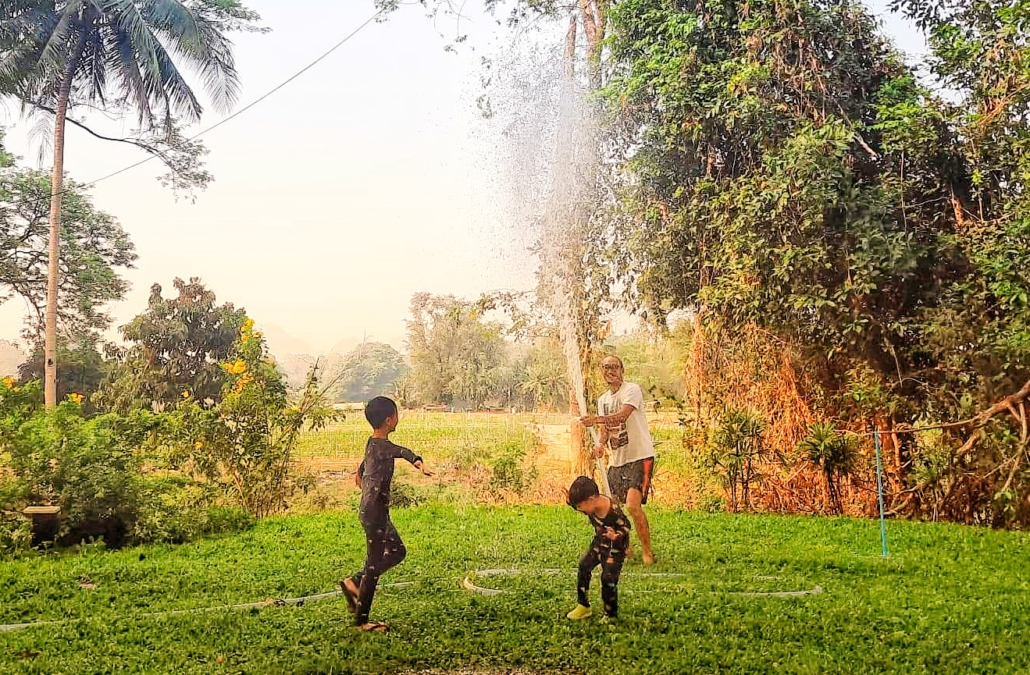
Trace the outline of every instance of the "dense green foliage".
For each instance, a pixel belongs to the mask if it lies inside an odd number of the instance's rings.
[[[335,381],[334,395],[337,400],[351,402],[365,402],[376,396],[394,394],[396,389],[395,383],[409,370],[403,356],[394,348],[388,344],[376,342],[363,342],[345,356],[333,375]]]
[[[253,330],[253,320],[247,319],[241,328],[238,342],[234,343],[235,360],[219,365],[228,375],[217,403],[213,406],[197,400],[188,390],[183,392],[180,402],[169,416],[170,433],[168,440],[170,466],[211,484],[220,485],[232,500],[256,516],[260,517],[286,510],[295,491],[308,487],[309,481],[298,473],[293,463],[293,453],[304,427],[319,428],[334,417],[326,406],[316,373],[312,370],[298,401],[288,400],[285,381],[269,357],[262,335]]]
[[[907,71],[881,38],[873,21],[858,4],[793,2],[725,3],[696,10],[657,0],[630,0],[613,8],[613,71],[606,94],[619,117],[616,129],[623,145],[635,147],[628,166],[640,183],[626,194],[626,207],[642,228],[619,241],[637,261],[631,267],[644,305],[659,315],[669,307],[698,307],[738,324],[753,322],[819,347],[825,360],[839,359],[845,369],[852,358],[870,362],[884,370],[895,367],[891,351],[900,346],[899,325],[933,300],[933,277],[942,272],[940,258],[927,249],[950,223],[939,207],[949,187],[939,174],[956,163],[945,155],[949,140]],[[897,183],[901,157],[907,154],[908,181]],[[924,158],[925,147],[939,154]]]
[[[54,505],[62,508],[57,543],[68,545],[101,538],[109,545],[120,546],[128,542],[165,541],[187,541],[199,535],[222,531],[248,522],[247,514],[219,508],[217,483],[200,484],[185,477],[153,470],[163,454],[154,447],[155,436],[168,433],[169,419],[141,410],[125,416],[112,413],[86,419],[82,414],[81,397],[73,396],[52,410],[42,410],[42,395],[38,381],[19,387],[8,381],[0,386],[0,511],[0,550],[4,552],[28,548],[27,523],[15,514],[27,505]]]
[[[520,669],[538,673],[831,672],[1020,672],[1030,667],[1027,573],[1022,554],[1028,544],[1027,535],[936,524],[891,523],[892,558],[879,560],[877,526],[862,520],[652,513],[660,565],[653,571],[630,561],[623,574],[618,622],[564,620],[575,599],[575,564],[592,536],[587,520],[566,507],[485,509],[432,505],[394,511],[395,521],[409,549],[408,559],[382,582],[415,582],[411,587],[385,587],[377,594],[372,616],[391,622],[392,633],[367,636],[347,628],[349,616],[339,597],[295,606],[157,614],[327,592],[362,562],[365,541],[353,512],[266,520],[244,534],[175,547],[157,546],[121,552],[86,550],[74,555],[15,561],[0,567],[0,623],[54,620],[53,625],[0,634],[0,671],[5,673],[126,672],[368,673],[431,669]],[[477,583],[509,592],[489,598],[461,589],[460,580],[475,569],[519,568],[527,575],[474,578]],[[810,590],[819,585],[823,594],[798,598],[743,597],[734,592]]]
[[[632,302],[660,321],[673,308],[695,309],[709,332],[734,336],[749,325],[763,330],[815,384],[807,393],[825,415],[864,427],[874,420],[885,429],[965,419],[1019,390],[1030,378],[1027,256],[1028,95],[1028,50],[1024,36],[1028,10],[1021,4],[985,0],[951,3],[896,2],[929,32],[932,72],[959,97],[950,103],[917,83],[860,3],[813,0],[707,3],[625,0],[612,4],[607,85],[600,94],[609,114],[610,147],[618,168],[619,200],[594,237],[610,243],[610,269],[622,271]],[[947,430],[944,442],[960,447],[936,474],[933,515],[996,524],[1029,522],[1030,498],[1025,409],[1022,394],[997,410],[1005,416]],[[900,488],[924,488],[909,470],[923,462],[921,442],[891,438]],[[901,497],[897,508],[922,514],[921,497]]]
[[[104,343],[94,335],[87,334],[70,338],[58,337],[58,357],[62,366],[58,374],[58,399],[64,399],[70,394],[76,394],[85,397],[84,406],[87,414],[94,410],[90,396],[97,391],[118,363],[112,356],[116,354],[116,348],[112,345]],[[37,344],[26,362],[20,365],[18,372],[20,381],[26,383],[43,379],[44,373],[43,344]]]
[[[483,321],[477,304],[450,296],[436,296],[426,293],[418,293],[411,299],[411,317],[407,322],[407,339],[412,366],[410,384],[421,402],[465,405],[477,408],[485,404],[495,391],[495,384],[506,374],[502,371],[506,350],[503,327],[499,323]]]
[[[111,374],[111,379],[96,398],[100,406],[112,410],[129,410],[142,407],[160,409],[176,404],[185,393],[208,406],[220,400],[227,380],[227,375],[221,364],[234,356],[239,345],[240,331],[246,320],[245,310],[236,308],[230,303],[216,304],[216,295],[195,278],[187,282],[177,278],[172,282],[178,294],[176,298],[163,298],[161,285],[153,284],[147,309],[119,330],[130,345],[122,362]]]
[[[179,318],[183,329],[169,359],[143,358],[139,350],[131,374],[120,377],[121,394],[131,393],[134,401],[148,402],[146,389],[130,390],[126,378],[140,388],[156,381],[167,388],[169,371],[180,374],[182,362],[220,373],[212,398],[197,400],[189,379],[173,401],[152,412],[152,405],[134,405],[89,418],[84,415],[82,394],[73,393],[55,409],[43,409],[38,380],[19,386],[8,377],[0,385],[0,549],[25,549],[24,522],[15,515],[26,505],[54,505],[62,508],[58,544],[73,544],[95,538],[117,546],[128,542],[185,541],[198,535],[250,523],[250,519],[286,510],[295,492],[309,485],[292,460],[302,429],[318,427],[333,418],[313,371],[297,401],[289,400],[283,378],[269,357],[262,334],[253,330],[253,321],[228,306],[213,308],[214,296],[195,283],[193,296],[182,286],[183,295],[202,302],[152,302],[151,311],[131,326],[162,325]],[[200,329],[218,324],[215,333],[229,339],[218,361],[202,341],[191,341],[187,326]],[[223,336],[221,324],[206,321],[212,317],[238,319],[238,327]],[[172,336],[159,330],[141,349],[152,348]],[[172,319],[157,311],[171,304],[177,307]],[[198,330],[196,334],[209,336],[210,330]]]
[[[65,181],[62,205],[61,290],[60,318],[65,332],[77,334],[108,328],[110,320],[103,307],[106,303],[122,299],[129,285],[120,274],[133,267],[137,258],[133,245],[115,218],[94,207],[84,187],[71,181]],[[41,334],[46,288],[50,177],[40,171],[15,167],[13,158],[4,152],[0,131],[0,303],[18,295],[32,310],[30,334]]]

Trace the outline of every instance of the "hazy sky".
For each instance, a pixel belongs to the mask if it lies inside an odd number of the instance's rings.
[[[534,262],[526,249],[532,238],[508,218],[494,150],[497,132],[477,113],[482,57],[490,54],[500,33],[492,19],[475,13],[459,27],[471,40],[454,54],[443,49],[458,29],[451,18],[429,22],[420,6],[402,8],[385,23],[372,23],[322,63],[267,100],[204,138],[215,182],[192,203],[179,201],[154,178],[163,172],[157,161],[98,184],[92,191],[97,206],[117,217],[136,245],[140,260],[128,274],[133,291],[112,310],[118,326],[144,309],[151,283],[158,282],[170,293],[173,277],[200,276],[221,300],[243,306],[267,333],[274,351],[281,353],[349,348],[364,335],[402,347],[409,298],[417,291],[473,297],[491,289],[532,287]],[[351,32],[374,12],[372,0],[250,0],[272,33],[235,36],[243,105],[264,94]],[[91,181],[143,158],[137,151],[94,140],[79,130],[69,129],[65,168],[76,181]],[[924,43],[913,27],[885,11],[886,0],[868,0],[902,51],[922,52]],[[6,145],[28,164],[36,162],[37,148],[28,140],[28,126],[11,110],[0,121],[7,129]],[[22,326],[24,305],[15,299],[0,307],[0,338],[16,339]],[[132,121],[105,124],[108,131],[131,132]],[[198,129],[219,120],[209,113]]]

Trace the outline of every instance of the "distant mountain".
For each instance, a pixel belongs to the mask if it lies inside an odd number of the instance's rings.
[[[272,353],[278,367],[285,377],[289,387],[295,389],[304,385],[308,373],[311,367],[315,362],[317,357],[306,354],[287,354],[282,356]]]
[[[27,360],[28,356],[18,345],[7,340],[0,340],[0,377],[18,376],[18,367]]]
[[[283,357],[290,355],[312,354],[316,352],[309,344],[297,338],[281,327],[275,324],[259,324],[256,328],[263,333],[270,352],[278,357]]]

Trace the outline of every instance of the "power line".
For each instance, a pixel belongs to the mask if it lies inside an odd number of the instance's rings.
[[[278,85],[244,107],[225,118],[188,138],[191,141],[201,137],[237,118],[258,105],[288,85],[327,58],[355,36],[362,30],[385,13],[388,10],[384,8],[375,13],[356,28],[318,57]],[[143,159],[107,175],[89,182],[77,185],[79,187],[91,187],[97,184],[143,165],[158,157],[152,154]],[[52,200],[53,195],[49,195],[45,198],[23,202],[21,204],[34,204]],[[61,191],[61,195],[71,192],[71,187]]]

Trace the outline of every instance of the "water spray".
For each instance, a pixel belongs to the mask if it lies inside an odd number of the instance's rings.
[[[562,307],[560,332],[570,385],[576,396],[576,402],[581,415],[587,415],[588,411],[585,393],[585,385],[580,356],[575,319],[571,311],[571,299],[567,298]],[[601,477],[600,483],[604,494],[610,497],[612,493],[603,459],[595,457],[595,466]],[[589,427],[592,443],[592,448],[597,446],[600,441],[596,426]]]

